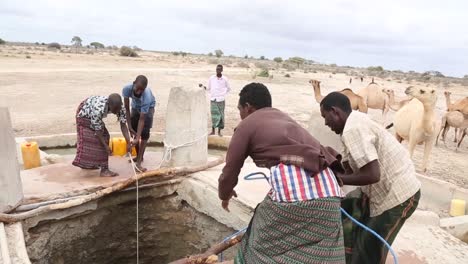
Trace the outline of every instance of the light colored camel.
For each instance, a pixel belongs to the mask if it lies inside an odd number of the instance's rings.
[[[437,96],[434,89],[424,88],[408,87],[405,92],[408,95],[414,97],[411,101],[396,112],[394,122],[396,136],[399,142],[405,140],[409,141],[408,147],[411,157],[413,157],[415,146],[418,144],[425,144],[424,149],[424,155],[422,167],[423,171],[426,173],[429,157],[437,135],[436,129],[437,127],[437,122],[434,109],[437,100]]]
[[[356,94],[350,89],[345,89],[341,91],[338,91],[346,96],[347,96],[351,103],[351,106],[353,110],[358,110],[361,112],[367,113],[367,106],[364,101],[363,98]],[[324,96],[321,95],[320,81],[310,79],[309,83],[313,85],[316,102],[320,104]]]
[[[451,92],[447,91],[445,91],[444,94],[446,98],[447,110],[448,111],[459,111],[463,113],[464,115],[468,116],[468,97],[466,97],[452,103],[451,102],[450,95],[451,97]]]
[[[383,124],[385,124],[387,114],[389,110],[389,99],[388,95],[382,92],[382,87],[375,83],[372,78],[372,82],[366,87],[360,89],[357,94],[363,98],[368,108],[377,109],[382,110]]]
[[[465,119],[468,119],[468,97],[466,97],[457,101],[453,103],[452,104],[450,97],[452,92],[446,91],[444,93],[446,99],[446,103],[447,111],[459,111],[464,115]],[[454,142],[457,142],[457,138],[463,133],[462,129],[458,133],[458,128],[460,127],[454,127],[455,129],[455,133]],[[449,129],[448,127],[447,130]]]
[[[446,134],[450,127],[454,127],[456,129],[460,129],[460,138],[459,142],[456,138],[457,145],[456,150],[457,152],[463,138],[462,135],[468,126],[468,121],[462,113],[458,111],[448,111],[442,118],[440,131],[439,132],[436,139],[436,145],[438,145],[438,140],[441,133],[442,135],[442,141],[445,143]]]
[[[457,145],[456,151],[457,150],[459,150],[457,149],[461,146],[460,145],[464,138],[468,133],[468,128],[465,128],[461,134],[461,136]]]
[[[410,102],[412,98],[399,99],[399,101],[396,101],[395,96],[394,90],[392,89],[384,89],[386,88],[382,89],[382,92],[388,95],[389,99],[389,108],[394,111],[397,111],[405,105]]]

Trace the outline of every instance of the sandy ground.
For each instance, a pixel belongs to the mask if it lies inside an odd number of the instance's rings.
[[[213,58],[191,55],[186,57],[176,56],[167,53],[141,52],[139,58],[127,58],[118,56],[117,51],[88,54],[61,53],[37,47],[28,48],[22,47],[0,46],[0,89],[2,93],[0,105],[7,105],[10,109],[16,136],[23,136],[75,132],[74,114],[79,103],[89,95],[105,95],[116,92],[120,93],[123,86],[133,81],[137,74],[145,74],[149,79],[149,84],[157,99],[157,105],[153,130],[164,131],[166,105],[171,87],[179,86],[198,87],[198,83],[206,84],[207,78],[216,71]],[[308,79],[317,79],[322,81],[322,94],[347,87],[350,78],[344,74],[333,74],[326,72],[308,73],[298,70],[293,72],[284,70],[272,71],[274,78],[252,78],[252,69],[234,67],[236,63],[225,66],[224,74],[229,78],[233,91],[227,100],[226,111],[226,125],[225,134],[230,135],[239,120],[237,109],[237,94],[244,85],[253,81],[262,82],[268,86],[272,94],[274,106],[288,113],[305,127],[310,115],[309,106],[315,103],[312,87],[308,83]],[[427,175],[454,183],[468,189],[468,138],[464,141],[458,153],[454,152],[453,129],[448,134],[447,146],[440,144],[433,148],[429,170]],[[376,82],[385,87],[395,89],[397,96],[404,96],[403,91],[410,83],[383,80],[376,78]],[[445,110],[445,100],[442,88],[435,85],[429,85],[437,90],[438,95],[437,110],[440,117]],[[452,101],[468,95],[468,87],[451,86]],[[110,115],[106,121],[110,131],[119,131],[115,117]],[[414,158],[417,168],[420,168],[423,146],[417,146]],[[366,78],[363,84],[355,79],[350,87],[356,91],[360,88],[366,86],[370,79]],[[381,121],[381,111],[371,109],[369,113],[376,121]],[[392,111],[387,118],[387,123],[391,122],[393,115]],[[291,74],[291,78],[283,77],[285,73]],[[411,83],[413,85],[427,86],[425,84]],[[242,59],[228,59],[234,62]]]

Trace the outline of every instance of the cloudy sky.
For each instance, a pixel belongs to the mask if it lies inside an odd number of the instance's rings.
[[[135,45],[145,49],[169,51],[185,51],[199,53],[207,53],[216,49],[222,49],[226,55],[247,55],[257,57],[263,55],[269,58],[298,56],[326,63],[335,63],[339,65],[362,66],[380,65],[387,69],[414,70],[418,71],[437,70],[452,76],[462,76],[468,73],[468,0],[395,0],[391,1],[357,0],[296,1],[292,0],[271,1],[257,0],[214,1],[202,0],[170,0],[166,1],[114,0],[82,0],[78,1],[58,0],[0,0],[0,37],[8,41],[49,42],[69,43],[74,34],[80,36],[85,44],[96,41],[109,45]]]

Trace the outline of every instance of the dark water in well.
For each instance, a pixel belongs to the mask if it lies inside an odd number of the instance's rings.
[[[44,220],[33,226],[30,222],[24,224],[28,253],[32,263],[43,264],[63,264],[67,263],[80,264],[95,264],[136,263],[136,213],[135,200],[123,199],[125,195],[134,197],[134,191],[126,194],[113,194],[101,200],[97,209],[70,216],[60,220]],[[212,245],[221,241],[225,237],[232,234],[234,230],[195,210],[179,198],[176,194],[160,198],[148,196],[140,199],[140,213],[139,222],[140,264],[159,263],[166,263],[186,256],[203,252]],[[235,248],[228,250],[225,254],[229,259],[233,258]]]

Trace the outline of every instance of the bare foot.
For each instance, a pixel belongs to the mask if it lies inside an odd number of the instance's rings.
[[[215,132],[212,132],[208,135],[215,135]]]
[[[102,177],[114,177],[119,175],[118,173],[110,171],[109,169],[102,169],[100,175]]]
[[[218,132],[218,136],[220,137],[224,137],[223,136],[221,132]]]
[[[135,164],[135,167],[138,172],[144,172],[148,170],[140,165],[142,164]]]

